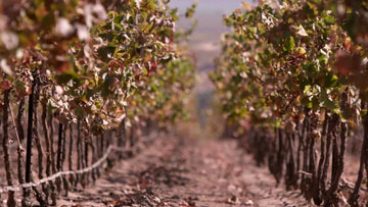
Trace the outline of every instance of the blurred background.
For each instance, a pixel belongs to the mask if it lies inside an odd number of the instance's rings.
[[[191,50],[194,52],[197,58],[199,71],[204,72],[209,71],[213,69],[213,59],[219,54],[220,50],[220,43],[222,34],[229,29],[224,25],[223,19],[224,15],[229,14],[237,8],[241,8],[241,3],[245,0],[171,0],[171,6],[179,8],[179,14],[183,14],[185,12],[186,8],[190,7],[193,3],[197,2],[197,7],[196,12],[194,17],[198,22],[198,23],[191,37],[189,42]],[[187,28],[189,23],[183,17],[179,23],[178,28]]]
[[[222,36],[228,29],[225,25],[223,19],[224,15],[229,14],[237,8],[240,8],[242,4],[246,0],[171,0],[172,7],[177,7],[179,10],[179,14],[184,14],[187,8],[191,6],[193,3],[197,3],[197,7],[194,18],[197,20],[197,25],[188,42],[188,46],[196,58],[197,68],[197,83],[194,91],[193,112],[190,118],[194,120],[189,123],[194,123],[194,121],[199,121],[197,132],[202,134],[206,131],[212,133],[207,136],[212,136],[217,134],[222,130],[217,127],[222,126],[216,123],[217,129],[209,122],[218,122],[222,119],[219,117],[214,117],[215,113],[209,110],[213,104],[213,93],[214,89],[208,77],[208,72],[212,71],[215,67],[214,60],[220,53],[221,49],[221,44],[220,46]],[[178,29],[189,28],[191,24],[183,17],[177,26]],[[190,127],[192,133],[196,131],[194,126]]]

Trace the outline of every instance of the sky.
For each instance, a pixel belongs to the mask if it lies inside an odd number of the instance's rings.
[[[171,0],[171,4],[180,8],[185,8],[192,4],[194,2],[199,2],[198,12],[209,12],[211,13],[214,12],[222,12],[220,13],[226,12],[230,12],[234,9],[240,6],[242,0],[197,0],[199,1],[193,0]]]

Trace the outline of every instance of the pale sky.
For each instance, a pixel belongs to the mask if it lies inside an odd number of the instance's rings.
[[[233,11],[234,9],[239,7],[244,0],[198,0],[199,4],[198,11],[201,12],[219,12],[224,13]],[[196,2],[196,0],[171,0],[171,4],[180,8],[184,8],[189,6],[190,5],[194,2]]]

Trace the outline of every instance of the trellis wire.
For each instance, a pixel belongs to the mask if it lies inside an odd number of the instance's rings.
[[[97,161],[90,166],[79,170],[71,171],[62,171],[52,175],[48,177],[46,177],[38,181],[34,182],[26,183],[17,185],[0,187],[0,194],[3,193],[11,191],[15,192],[19,192],[23,189],[36,187],[49,182],[56,180],[57,178],[69,175],[83,174],[89,172],[103,164],[107,159],[111,153],[113,151],[124,152],[127,150],[122,148],[110,145],[103,156]]]

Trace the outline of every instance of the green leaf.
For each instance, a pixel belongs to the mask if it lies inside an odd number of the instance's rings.
[[[284,45],[284,49],[286,52],[290,52],[294,50],[296,43],[295,45],[295,40],[293,36],[289,36],[289,37]]]

